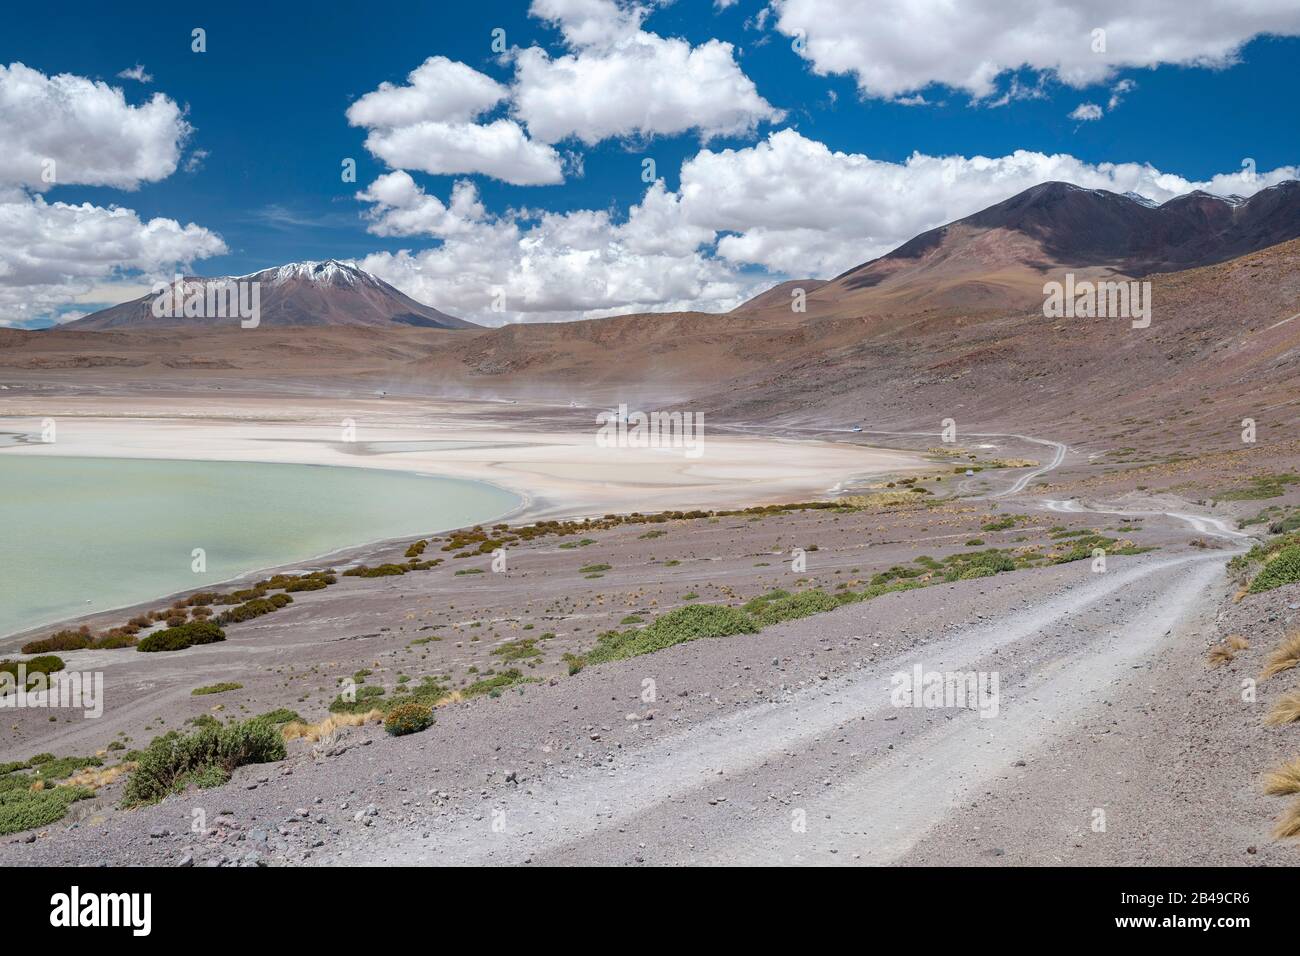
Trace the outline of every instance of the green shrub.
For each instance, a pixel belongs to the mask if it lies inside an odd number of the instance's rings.
[[[1298,513],[1270,523],[1268,530],[1272,534],[1283,534],[1295,531],[1300,529],[1300,513]]]
[[[504,689],[518,683],[530,682],[530,679],[524,677],[521,671],[512,668],[501,673],[482,679],[471,684],[462,692],[465,697],[471,697],[485,694],[496,696]]]
[[[1286,493],[1286,485],[1300,483],[1300,475],[1293,473],[1283,473],[1279,474],[1264,474],[1252,476],[1247,486],[1214,495],[1218,501],[1238,501],[1257,500],[1278,497]]]
[[[199,696],[215,694],[241,689],[243,688],[243,684],[236,682],[219,682],[219,683],[196,688],[191,691],[191,696]]]
[[[368,578],[399,575],[407,573],[409,567],[398,564],[387,563],[375,566],[362,565],[342,572],[346,576],[352,576]]]
[[[33,766],[32,780],[40,779],[47,781],[56,781],[65,779],[78,771],[87,767],[99,767],[103,765],[102,759],[93,757],[60,757],[48,759]]]
[[[83,787],[60,786],[46,788],[41,790],[19,789],[0,791],[0,835],[6,835],[49,825],[63,818],[72,803],[92,796],[92,791]]]
[[[136,646],[139,640],[132,634],[116,629],[97,639],[92,646],[96,649],[110,650]]]
[[[139,641],[136,646],[139,652],[158,652],[182,650],[191,646],[220,642],[226,639],[224,632],[218,624],[208,621],[192,621],[175,627],[171,627],[147,636]]]
[[[543,656],[541,651],[536,645],[537,638],[527,638],[509,641],[492,650],[491,654],[502,658],[507,661],[534,659],[539,659]]]
[[[950,582],[990,576],[998,573],[1015,570],[1017,566],[1015,558],[995,548],[950,556],[945,562],[948,568],[944,575],[944,582]]]
[[[224,625],[243,622],[278,610],[291,603],[293,599],[287,592],[264,597],[253,598],[224,612],[216,618],[217,624]]]
[[[88,627],[84,626],[78,630],[64,629],[46,638],[29,642],[21,647],[21,654],[42,654],[63,651],[69,651],[89,648],[92,644],[94,639]]]
[[[832,610],[840,606],[841,601],[818,589],[772,600],[756,599],[745,606],[744,610],[752,615],[754,620],[762,626],[766,626],[787,620],[801,618]]]
[[[385,692],[384,688],[372,685],[358,686],[355,691],[355,700],[349,701],[342,695],[337,696],[331,703],[328,708],[331,713],[365,713],[379,706],[376,698],[384,696]]]
[[[1253,593],[1258,593],[1288,584],[1300,582],[1300,545],[1293,545],[1281,549],[1269,560],[1251,582],[1248,590]]]
[[[11,675],[14,687],[17,685],[20,663],[24,665],[27,678],[27,687],[31,687],[38,679],[36,675],[41,674],[47,675],[63,670],[66,666],[62,659],[54,655],[41,655],[23,662],[8,660],[0,661],[0,672],[6,672]]]
[[[600,636],[596,646],[584,657],[587,664],[638,656],[677,644],[707,637],[720,637],[743,633],[755,633],[759,628],[748,615],[736,609],[719,605],[699,604],[680,608],[657,618],[644,628],[620,632],[610,631]]]
[[[400,736],[423,731],[433,724],[434,720],[431,708],[423,704],[412,702],[398,705],[391,709],[384,719],[384,728],[390,735]]]
[[[283,591],[288,592],[312,591],[327,588],[333,581],[324,577],[308,576],[285,585]]]
[[[265,763],[284,759],[286,752],[283,739],[277,727],[263,721],[251,720],[215,728],[206,727],[190,735],[168,734],[155,740],[139,755],[137,768],[132,772],[124,790],[123,805],[129,807],[154,803],[192,783],[204,787],[225,782],[233,770],[246,764]]]
[[[280,708],[249,719],[273,726],[281,726],[296,721],[303,720],[298,713],[288,708]]]

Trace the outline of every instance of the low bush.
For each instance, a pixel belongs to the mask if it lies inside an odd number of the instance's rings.
[[[216,619],[217,624],[224,625],[244,622],[278,610],[292,603],[293,599],[289,594],[281,593],[265,597],[254,598],[236,606],[220,614]]]
[[[191,691],[191,696],[200,696],[216,694],[242,689],[243,685],[237,682],[221,682],[216,684],[204,686],[196,688]]]
[[[286,752],[284,741],[276,726],[256,719],[217,727],[206,727],[190,735],[169,734],[155,740],[139,755],[136,769],[132,772],[124,790],[123,805],[129,807],[155,803],[170,794],[181,791],[190,783],[205,787],[224,783],[235,768],[248,764],[266,763],[284,759]]]
[[[90,630],[86,625],[77,630],[66,629],[55,633],[46,638],[29,642],[21,646],[21,654],[43,654],[61,651],[69,651],[83,649],[90,647],[94,639]]]
[[[115,629],[97,639],[93,645],[94,649],[110,650],[136,646],[138,639],[132,634],[119,629]]]
[[[70,786],[60,786],[34,790],[24,788],[0,791],[0,835],[6,835],[49,825],[63,818],[72,803],[93,796],[89,788]]]
[[[8,673],[12,679],[12,686],[16,687],[19,677],[19,667],[22,663],[27,678],[26,684],[29,688],[36,679],[36,675],[48,675],[65,669],[65,662],[60,658],[54,655],[41,655],[22,662],[9,660],[0,661],[0,672]]]
[[[766,596],[755,599],[744,606],[744,610],[760,625],[765,626],[788,620],[806,617],[840,607],[841,601],[818,589],[772,599]]]
[[[988,532],[997,531],[1008,530],[1014,527],[1018,521],[1018,516],[1006,516],[1002,518],[991,520],[981,526],[981,530]]]
[[[390,735],[400,736],[423,731],[433,724],[434,720],[431,708],[423,704],[412,702],[398,705],[392,708],[384,718],[384,728]]]
[[[384,688],[374,685],[356,686],[353,700],[349,700],[343,695],[337,696],[330,704],[328,708],[331,713],[366,713],[379,705],[376,699],[385,695]]]
[[[1283,534],[1295,531],[1300,530],[1300,512],[1285,518],[1270,523],[1268,531],[1272,534]]]
[[[278,709],[256,716],[250,720],[279,727],[302,719],[298,713],[288,708],[278,708]]]
[[[401,575],[407,573],[411,569],[407,566],[391,563],[387,563],[375,566],[360,565],[342,572],[346,576],[369,578]]]
[[[468,697],[479,696],[485,694],[496,698],[502,690],[519,683],[532,682],[534,679],[524,677],[521,671],[512,668],[501,673],[482,679],[471,684],[463,690],[463,696]]]
[[[1300,483],[1300,475],[1293,473],[1282,473],[1280,474],[1264,474],[1252,476],[1248,485],[1217,494],[1215,498],[1220,501],[1239,501],[1258,500],[1283,496],[1286,492],[1286,485]]]
[[[491,655],[499,656],[508,661],[539,659],[543,656],[541,650],[536,646],[537,638],[528,638],[508,641],[491,651]]]
[[[680,608],[662,616],[640,629],[608,632],[599,637],[596,646],[584,657],[587,664],[638,656],[680,643],[708,637],[718,637],[757,632],[758,626],[748,615],[736,609],[720,605],[700,604]]]
[[[1280,549],[1269,559],[1251,581],[1248,590],[1252,593],[1261,593],[1288,584],[1300,582],[1300,545],[1294,545]]]
[[[221,627],[210,621],[192,621],[176,627],[171,627],[147,636],[139,641],[136,646],[139,652],[162,652],[182,650],[192,646],[224,641],[226,637]]]
[[[102,759],[95,757],[56,757],[33,764],[33,770],[32,779],[52,782],[65,779],[78,771],[88,767],[101,767],[103,763]]]
[[[327,588],[333,581],[322,576],[308,576],[288,583],[283,589],[286,593],[293,592],[312,591]]]

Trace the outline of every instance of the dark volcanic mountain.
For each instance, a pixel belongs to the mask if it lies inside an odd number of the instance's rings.
[[[447,329],[477,328],[471,323],[417,302],[384,281],[347,263],[330,260],[292,263],[245,276],[207,279],[188,276],[184,281],[189,289],[192,283],[259,282],[261,327],[306,326],[358,326],[363,327],[408,326]],[[152,308],[156,296],[152,294],[112,307],[67,324],[65,328],[85,330],[129,329],[171,325],[204,326],[237,324],[239,319],[203,317],[177,318],[154,316]]]
[[[1084,278],[1119,276],[1137,277],[1212,265],[1300,236],[1300,182],[1288,181],[1263,190],[1248,199],[1193,192],[1157,205],[1143,198],[1055,182],[1041,184],[968,217],[918,235],[890,253],[856,267],[827,282],[787,282],[783,287],[805,286],[809,313],[845,315],[896,314],[948,308],[967,309],[1001,308],[1041,301],[1043,282],[1069,270]],[[774,296],[772,290],[738,307],[737,312],[789,311],[789,294]]]
[[[1247,200],[1238,196],[1220,197],[1198,190],[1156,205],[1134,194],[1120,195],[1102,190],[1087,190],[1060,182],[1047,182],[960,221],[975,227],[1011,229],[1036,238],[1053,259],[1065,265],[1112,266],[1129,275],[1138,276],[1210,265],[1300,236],[1300,182],[1289,181],[1264,190]]]

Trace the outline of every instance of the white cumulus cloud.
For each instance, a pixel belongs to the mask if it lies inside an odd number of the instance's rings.
[[[508,95],[507,87],[464,64],[434,55],[408,74],[407,86],[398,86],[384,81],[376,90],[361,97],[346,112],[351,125],[367,127],[400,127],[424,121],[467,122],[492,108]]]
[[[192,131],[177,104],[160,92],[138,107],[127,103],[122,89],[68,73],[48,76],[19,62],[0,69],[0,183],[17,184],[42,193],[59,184],[95,185],[134,190],[142,183],[161,180],[175,172],[183,144]]]
[[[117,78],[134,80],[143,84],[148,84],[152,82],[153,76],[147,72],[142,64],[136,64],[135,66],[122,70],[117,74]]]
[[[554,148],[532,141],[517,122],[504,118],[485,123],[475,122],[509,95],[506,87],[491,78],[459,62],[436,55],[411,72],[405,87],[386,83],[356,101],[346,113],[350,124],[368,129],[366,148],[394,169],[409,169],[435,174],[483,174],[517,185],[551,184],[563,182],[563,161]]]
[[[1174,65],[1217,68],[1233,65],[1242,46],[1257,35],[1300,35],[1300,6],[1290,0],[1147,0],[1137,4],[1123,0],[967,0],[957,5],[948,0],[772,0],[777,31],[798,39],[796,48],[818,74],[851,74],[864,95],[892,99],[940,84],[982,99],[994,95],[997,80],[1007,72],[1026,68],[1048,74],[1075,88],[1110,81],[1119,69]]]
[[[721,311],[732,307],[765,285],[763,276],[746,276],[698,248],[713,239],[713,231],[689,224],[680,213],[678,197],[656,182],[621,223],[604,210],[577,210],[564,213],[517,211],[499,218],[486,214],[471,183],[456,183],[450,204],[428,195],[403,173],[393,173],[373,183],[360,197],[374,203],[371,230],[380,235],[426,235],[444,240],[441,245],[417,251],[371,254],[359,264],[416,298],[488,325],[518,320],[550,320],[633,311],[660,311],[693,308]],[[499,294],[504,296],[504,312],[492,310]]]
[[[131,209],[47,201],[43,194],[63,185],[95,185],[131,190],[173,174],[191,129],[177,104],[159,92],[140,105],[129,105],[121,89],[69,73],[49,76],[19,63],[0,67],[0,254],[0,324],[13,325],[36,319],[131,272],[161,273],[197,259],[227,251],[219,236],[200,226],[160,217],[144,221]],[[148,82],[142,69],[133,79]]]
[[[770,105],[736,63],[732,44],[713,39],[693,48],[687,41],[640,32],[608,46],[589,48],[554,58],[535,46],[517,52],[513,113],[527,124],[530,134],[547,143],[573,137],[589,145],[615,137],[669,135],[697,130],[702,139],[751,133],[763,121],[779,121],[785,114]]]
[[[105,279],[119,275],[126,269],[161,275],[180,263],[227,252],[221,238],[194,223],[183,226],[174,219],[160,218],[142,221],[132,209],[46,201],[44,197],[10,194],[0,198],[0,324],[13,324],[35,319],[85,293]]]
[[[358,196],[371,204],[370,230],[384,236],[423,236],[440,241],[435,247],[369,255],[362,265],[422,301],[489,325],[518,320],[551,320],[670,309],[724,310],[786,277],[830,277],[891,250],[924,231],[971,214],[1040,183],[1055,180],[1122,193],[1134,191],[1159,203],[1199,188],[1220,195],[1248,195],[1300,173],[1294,166],[1263,173],[1232,172],[1199,182],[1138,163],[1089,163],[1072,156],[1021,150],[1001,157],[913,155],[900,163],[834,150],[793,130],[782,130],[744,149],[702,150],[682,164],[678,192],[655,181],[621,221],[605,210],[574,210],[566,213],[486,212],[470,182],[456,183],[448,203],[426,193],[405,173],[386,174]],[[494,313],[490,307],[498,289],[506,294],[506,313]]]
[[[901,164],[878,160],[862,154],[839,152],[787,128],[744,150],[702,151],[682,165],[680,190],[682,213],[689,222],[727,233],[718,242],[718,253],[733,262],[759,264],[774,272],[800,276],[830,276],[891,250],[917,234],[974,213],[1040,183],[1055,180],[1122,193],[1134,191],[1159,203],[1198,188],[1220,195],[1246,195],[1298,175],[1297,167],[1282,167],[1266,173],[1233,172],[1198,182],[1139,163],[1088,163],[1070,155],[1021,150],[999,157],[932,156],[916,152]]]

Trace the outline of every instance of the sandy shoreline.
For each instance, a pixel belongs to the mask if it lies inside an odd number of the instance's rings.
[[[519,496],[520,505],[495,520],[512,521],[595,516],[620,512],[726,508],[824,498],[833,488],[872,476],[933,467],[915,454],[847,444],[755,437],[706,437],[700,458],[687,458],[681,449],[601,448],[595,443],[595,410],[553,409],[482,403],[305,400],[286,402],[261,397],[215,401],[66,397],[14,416],[14,402],[1,409],[0,434],[17,435],[17,443],[0,445],[0,470],[6,457],[21,456],[236,461],[380,469],[489,483]],[[75,621],[128,612],[146,605],[131,602],[37,625],[8,635],[6,643]],[[396,539],[382,539],[345,545],[317,558],[363,561]],[[247,569],[231,582],[313,563],[308,557],[287,564]],[[56,441],[41,442],[42,421],[54,420]],[[184,593],[162,590],[149,604]],[[352,422],[351,441],[344,441],[344,421]],[[585,432],[580,423],[584,417],[593,424]]]
[[[700,457],[688,457],[681,448],[609,448],[596,445],[596,410],[552,409],[491,404],[386,400],[285,402],[262,398],[178,402],[164,399],[107,399],[100,397],[6,403],[0,429],[27,436],[21,443],[0,448],[0,456],[19,455],[236,461],[347,466],[412,472],[488,482],[519,495],[525,503],[514,518],[577,517],[618,512],[731,507],[823,498],[849,482],[931,466],[916,454],[843,443],[713,435],[706,424]],[[40,443],[41,422],[50,417],[56,424],[56,442]]]

